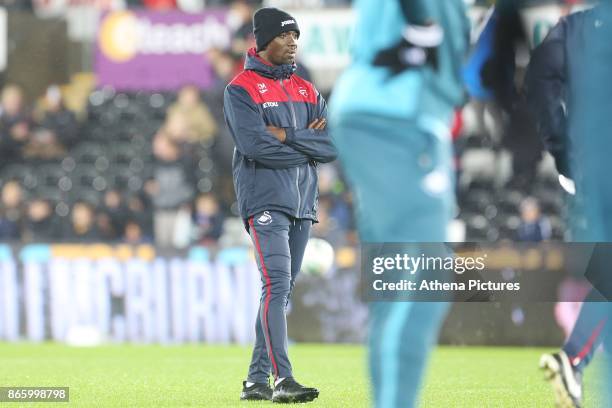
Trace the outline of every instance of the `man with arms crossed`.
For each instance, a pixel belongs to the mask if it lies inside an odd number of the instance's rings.
[[[234,78],[227,87],[224,96],[224,110],[226,122],[236,145],[233,160],[234,183],[241,215],[253,242],[262,282],[261,302],[256,324],[256,340],[247,378],[243,385],[241,400],[271,400],[275,402],[308,402],[318,397],[318,389],[304,387],[294,380],[287,349],[287,333],[285,309],[301,263],[312,223],[317,221],[317,163],[325,163],[336,159],[336,151],[326,131],[326,103],[312,84],[294,74],[296,69],[295,60],[300,29],[293,16],[274,8],[262,8],[255,13],[253,21],[257,47],[248,51],[244,71]],[[274,390],[268,384],[270,371],[274,377]]]

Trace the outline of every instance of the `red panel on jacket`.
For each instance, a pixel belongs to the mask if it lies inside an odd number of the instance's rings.
[[[256,72],[248,70],[243,72],[231,81],[230,85],[239,86],[246,90],[252,99],[257,104],[261,104],[267,102],[288,102],[290,97],[293,102],[301,102],[315,104],[317,103],[317,93],[312,84],[296,75],[292,75],[290,79],[283,81],[284,90],[279,81],[258,75]]]

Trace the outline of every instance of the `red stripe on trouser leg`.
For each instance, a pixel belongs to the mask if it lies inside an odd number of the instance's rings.
[[[262,267],[262,269],[267,288],[266,295],[264,302],[264,311],[263,318],[264,330],[268,333],[267,339],[268,351],[271,362],[274,369],[274,377],[278,379],[278,369],[273,354],[271,342],[271,335],[268,323],[268,311],[271,294],[271,287],[270,278],[266,268],[258,237],[254,225],[254,218],[250,217],[249,223],[252,230],[256,249],[258,253]]]
[[[606,319],[602,319],[597,326],[593,331],[587,342],[578,354],[574,357],[570,357],[570,360],[574,366],[578,365],[583,358],[590,352],[596,339],[600,334],[605,324]]]

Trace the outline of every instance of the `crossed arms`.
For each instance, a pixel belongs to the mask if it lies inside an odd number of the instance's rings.
[[[224,97],[224,108],[225,118],[237,148],[244,156],[267,167],[280,169],[299,166],[312,161],[323,163],[333,161],[337,156],[337,152],[331,141],[326,126],[326,118],[327,108],[324,99],[318,94],[317,113],[307,129],[281,128],[266,126],[260,111],[246,91],[241,87],[229,85],[226,89]]]

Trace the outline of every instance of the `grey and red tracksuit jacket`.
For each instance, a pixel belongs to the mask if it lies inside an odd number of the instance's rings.
[[[265,210],[277,210],[295,218],[317,220],[318,179],[316,170],[317,164],[333,161],[338,155],[327,130],[308,129],[308,125],[315,119],[325,118],[327,114],[326,102],[311,83],[294,74],[295,65],[272,66],[262,59],[251,49],[247,55],[244,71],[235,77],[226,87],[224,97],[224,108],[225,120],[235,142],[233,162],[233,179],[241,216],[246,219]],[[287,140],[283,144],[267,130],[267,126],[285,128]]]

